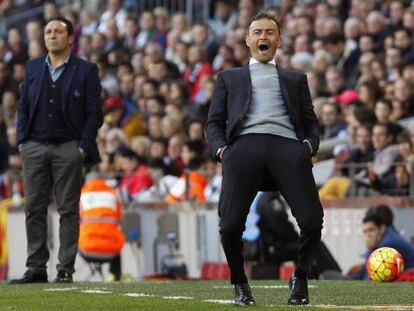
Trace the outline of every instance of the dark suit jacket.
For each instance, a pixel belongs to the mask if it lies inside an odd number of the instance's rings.
[[[247,114],[251,100],[251,94],[252,90],[249,66],[248,64],[241,67],[228,70],[221,72],[217,75],[217,79],[209,111],[206,127],[209,144],[214,157],[218,148],[225,145],[229,145],[236,139]],[[311,143],[313,150],[313,155],[316,155],[319,145],[319,124],[316,116],[314,112],[307,80],[306,75],[298,72],[283,70],[275,67],[279,74],[282,93],[285,104],[298,138],[302,141],[306,139]],[[264,190],[272,189],[274,187],[268,187],[268,180],[262,188]]]
[[[94,164],[100,162],[100,158],[96,143],[97,131],[102,124],[103,120],[103,116],[101,100],[101,88],[97,66],[71,54],[67,65],[63,83],[62,102],[63,115],[67,125],[77,139],[78,144],[87,154],[87,163]],[[17,132],[17,143],[18,145],[26,141],[29,136],[29,132],[38,103],[46,68],[45,56],[32,60],[26,64],[25,77],[23,83],[20,99],[18,105]]]

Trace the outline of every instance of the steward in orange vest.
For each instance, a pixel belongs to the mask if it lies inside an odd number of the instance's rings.
[[[204,192],[208,182],[206,178],[200,171],[205,161],[202,155],[203,149],[203,143],[199,140],[188,140],[183,146],[181,153],[181,157],[185,165],[184,173],[176,183],[171,188],[167,197],[167,203],[173,203],[182,202],[187,200],[199,203],[204,203],[206,200]]]
[[[96,177],[87,180],[82,189],[80,201],[80,223],[79,250],[84,258],[99,261],[110,261],[115,258],[120,261],[119,255],[123,247],[125,240],[122,230],[119,224],[121,220],[122,207],[116,191],[106,184],[105,180],[100,177]],[[118,271],[114,272],[116,280],[120,275],[120,266]]]

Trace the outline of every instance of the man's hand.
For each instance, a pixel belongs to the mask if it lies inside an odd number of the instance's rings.
[[[82,160],[85,161],[86,157],[86,152],[80,147],[78,147],[78,149],[80,153]]]

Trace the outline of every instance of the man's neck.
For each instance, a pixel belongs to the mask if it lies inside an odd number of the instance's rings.
[[[63,64],[68,57],[70,53],[70,52],[69,48],[68,50],[57,54],[55,53],[50,53],[49,51],[48,55],[51,65],[55,68],[56,68]]]

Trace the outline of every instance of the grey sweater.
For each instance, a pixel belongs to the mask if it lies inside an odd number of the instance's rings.
[[[252,85],[252,99],[246,119],[243,124],[239,135],[252,134],[270,134],[277,135],[293,139],[298,139],[285,106],[279,80],[278,72],[273,64],[254,63],[249,65]]]

